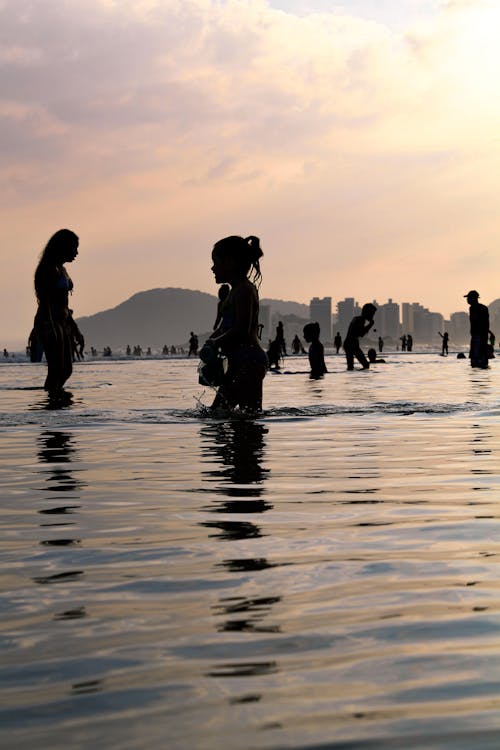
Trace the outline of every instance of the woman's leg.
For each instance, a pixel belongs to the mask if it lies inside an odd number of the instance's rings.
[[[55,323],[44,332],[43,343],[48,369],[47,376],[44,387],[48,392],[55,392],[61,390],[72,372],[72,358],[71,343],[69,337],[61,324]]]

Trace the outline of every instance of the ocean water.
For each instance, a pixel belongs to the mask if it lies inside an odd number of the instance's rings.
[[[284,374],[269,374],[265,382],[265,412],[258,420],[226,419],[206,414],[213,394],[198,384],[195,360],[90,361],[77,364],[69,385],[74,397],[65,408],[51,409],[43,391],[44,365],[0,363],[0,417],[2,508],[0,615],[0,741],[5,748],[209,749],[318,748],[373,750],[488,750],[500,747],[500,401],[498,359],[485,372],[471,369],[467,360],[417,353],[393,354],[367,372],[346,373],[343,357],[327,357],[329,372],[322,381],[309,381],[306,357],[287,358]]]

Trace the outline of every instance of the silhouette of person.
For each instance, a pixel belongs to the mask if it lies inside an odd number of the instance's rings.
[[[292,350],[294,354],[305,353],[305,351],[297,334],[296,334],[292,341]]]
[[[367,333],[374,324],[374,316],[377,308],[372,303],[368,303],[363,306],[361,315],[353,318],[349,326],[348,332],[343,344],[346,357],[348,370],[354,370],[354,356],[359,361],[363,369],[369,369],[369,363],[359,345],[359,339]]]
[[[444,334],[440,332],[438,332],[439,335],[442,339],[442,348],[441,355],[443,356],[447,356],[448,354],[448,348],[449,334],[445,330]]]
[[[383,339],[380,335],[378,338],[378,345],[379,353],[383,353],[384,343]]]
[[[33,328],[29,336],[28,340],[27,349],[27,353],[29,357],[31,362],[41,362],[43,357],[43,344],[38,335],[35,329]]]
[[[410,352],[412,351],[413,343],[413,338],[411,334],[407,334],[406,340],[407,338],[406,345],[407,351]]]
[[[493,350],[494,350],[496,339],[495,335],[490,329],[489,334],[489,343]]]
[[[304,340],[310,344],[308,353],[311,370],[310,375],[310,379],[320,379],[327,371],[324,359],[324,348],[319,339],[320,333],[320,326],[316,321],[305,325],[303,330]]]
[[[278,325],[276,329],[276,339],[275,339],[278,343],[280,348],[280,352],[283,356],[287,356],[286,348],[286,344],[284,336],[284,329],[282,321],[279,321]]]
[[[222,326],[212,333],[200,353],[201,360],[206,362],[213,358],[213,351],[220,351],[227,359],[227,369],[220,384],[212,408],[223,407],[233,408],[239,406],[241,410],[257,411],[262,409],[262,387],[268,364],[267,356],[261,347],[258,336],[259,314],[258,286],[261,280],[260,259],[263,255],[258,237],[229,236],[215,243],[212,253],[212,269],[217,283],[227,283],[232,288],[225,302]]]
[[[192,353],[196,357],[198,353],[198,338],[191,330],[190,334],[189,345],[188,357],[190,357]]]
[[[217,308],[217,314],[213,329],[215,332],[222,323],[224,312],[224,306],[230,292],[230,286],[227,284],[222,284],[219,289],[218,294],[218,298],[219,300]]]
[[[340,334],[340,332],[337,332],[334,338],[334,345],[336,349],[336,353],[339,354],[340,349],[342,345],[342,338]]]
[[[131,355],[131,348],[129,344],[128,344],[126,348],[126,355],[129,356]]]
[[[375,349],[374,348],[370,348],[367,353],[367,356],[370,364],[375,363],[386,363],[386,361],[382,358],[377,358],[377,353]]]
[[[401,342],[401,349],[402,351],[406,351],[407,347],[407,339],[406,335],[402,335],[400,338]]]
[[[269,342],[267,353],[268,361],[270,368],[280,369],[281,357],[281,348],[279,343],[276,339]]]
[[[74,261],[78,254],[79,239],[75,233],[67,229],[61,229],[51,237],[43,251],[35,272],[34,283],[38,306],[34,322],[34,329],[37,337],[41,340],[47,361],[48,371],[44,387],[51,397],[57,397],[63,390],[64,385],[72,373],[74,341],[79,352],[83,355],[84,339],[75,322],[68,305],[69,295],[73,289],[73,284],[67,272],[64,264]]]
[[[9,353],[7,349],[5,348],[4,347],[3,354],[4,358],[8,358],[9,357]]]
[[[465,297],[469,305],[470,332],[471,336],[470,343],[470,355],[471,367],[484,368],[488,368],[488,345],[489,323],[489,312],[487,307],[479,302],[479,293],[475,290],[470,290]]]

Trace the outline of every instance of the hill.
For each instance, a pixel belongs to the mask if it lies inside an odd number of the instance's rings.
[[[265,298],[261,298],[260,303],[263,305],[267,305],[272,308],[272,311],[284,316],[285,315],[294,315],[303,319],[309,320],[309,305],[296,302],[277,299]]]
[[[99,349],[105,346],[124,347],[128,344],[157,347],[183,344],[188,341],[190,330],[199,333],[210,331],[216,316],[217,297],[205,293],[178,288],[159,288],[137,293],[116,307],[88,316],[76,320],[85,337],[88,346],[94,346]]]
[[[158,348],[164,345],[184,345],[188,340],[190,330],[202,335],[211,331],[215,317],[218,300],[216,296],[198,291],[179,288],[158,288],[137,293],[116,307],[88,316],[78,318],[77,322],[85,337],[86,344],[101,349],[105,346],[116,348],[124,348],[128,343],[132,346],[140,344],[143,348],[149,346]],[[273,311],[283,315],[294,314],[308,318],[308,306],[291,301],[268,299],[262,299],[261,302],[270,306]]]

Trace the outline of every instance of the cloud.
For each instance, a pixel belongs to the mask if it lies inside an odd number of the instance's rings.
[[[205,253],[206,238],[233,231],[265,234],[273,251],[266,255],[267,278],[279,294],[304,299],[317,293],[366,295],[376,273],[383,293],[396,297],[395,283],[405,295],[420,283],[431,288],[420,268],[445,249],[458,248],[458,256],[467,255],[467,244],[491,234],[498,183],[500,105],[497,94],[500,60],[496,36],[500,14],[492,2],[447,2],[438,14],[403,32],[347,12],[308,12],[301,16],[274,8],[263,0],[158,0],[136,1],[87,0],[3,1],[0,12],[0,140],[2,151],[0,183],[5,198],[0,214],[6,235],[5,247],[31,247],[45,241],[54,225],[74,223],[93,241],[105,277],[119,256],[123,279],[112,289],[118,300],[166,274],[169,282],[207,288],[207,272],[196,253]],[[109,304],[109,287],[93,278],[82,253],[83,285],[92,290],[91,305]],[[396,271],[401,258],[412,265],[412,253],[420,259],[411,278]],[[300,266],[304,251],[310,264],[306,276]],[[143,244],[140,269],[134,248]],[[176,247],[172,263],[164,248]]]

